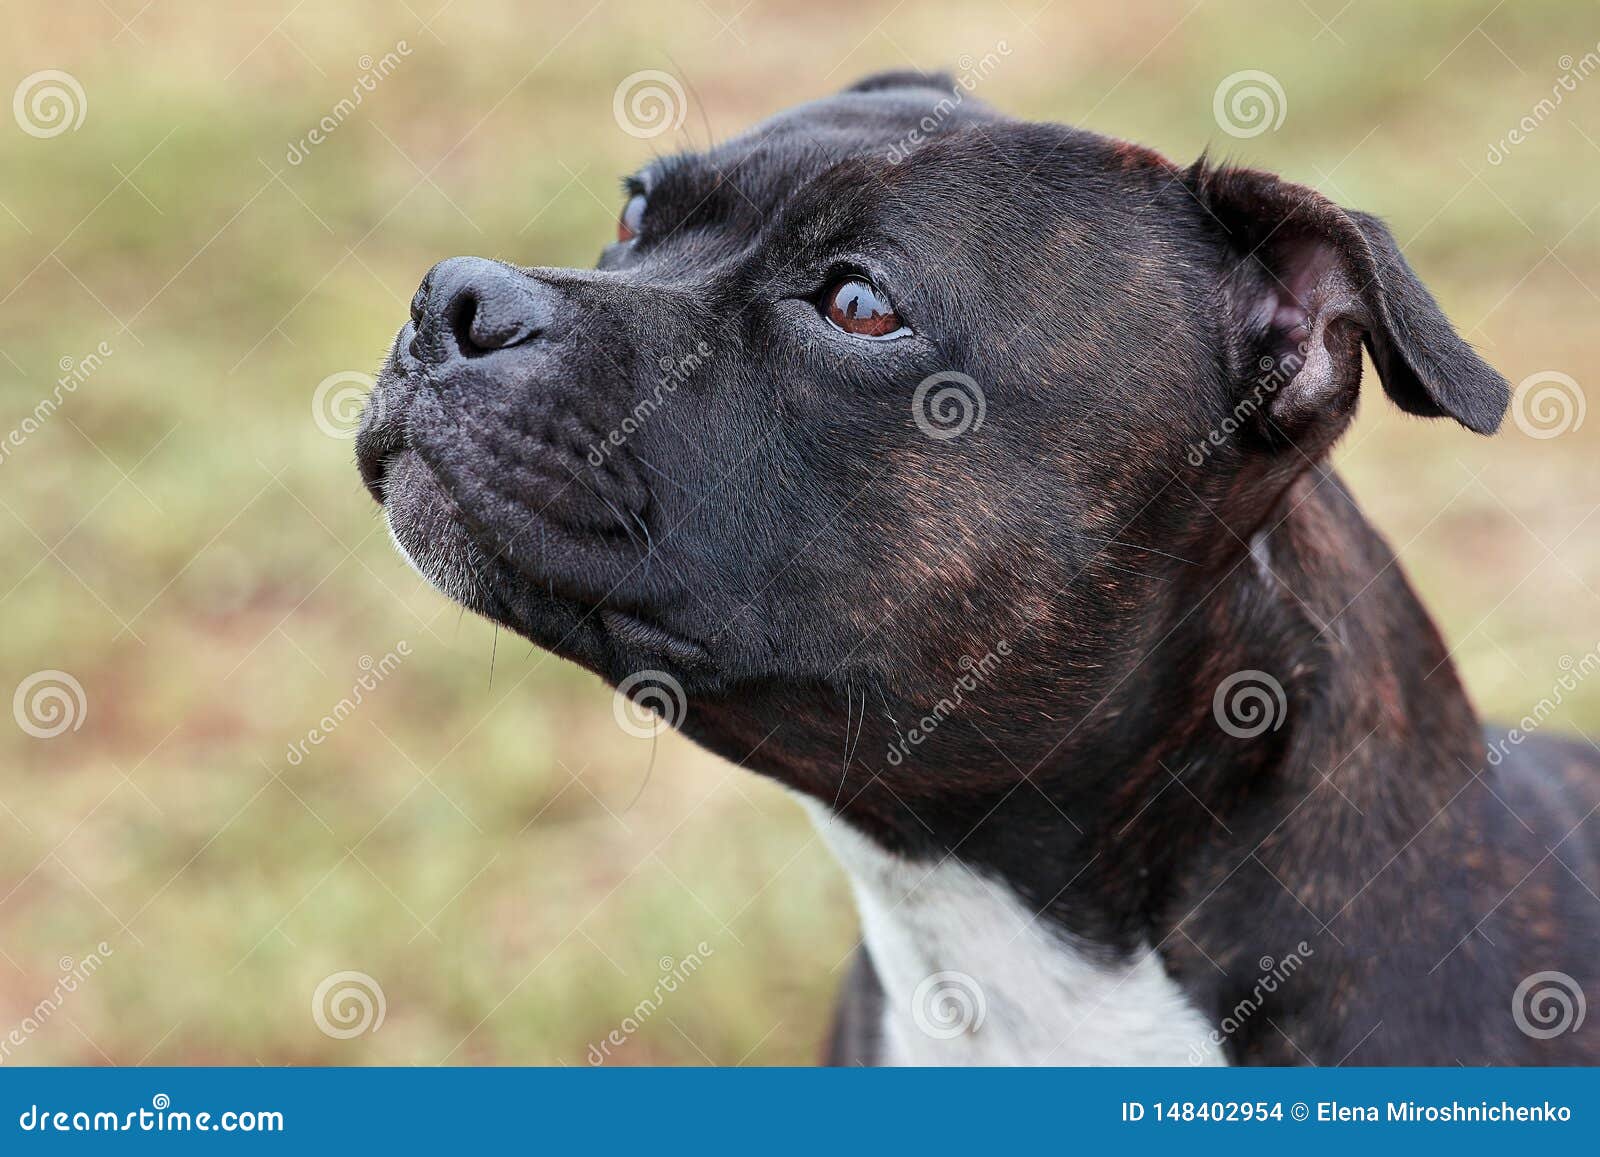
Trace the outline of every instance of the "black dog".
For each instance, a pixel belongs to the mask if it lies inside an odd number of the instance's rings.
[[[1593,750],[1483,734],[1436,628],[1325,459],[1356,409],[1363,345],[1396,406],[1490,434],[1508,405],[1507,384],[1458,337],[1379,221],[1258,171],[1170,164],[1148,150],[1071,129],[1007,119],[925,75],[884,75],[787,113],[708,153],[659,159],[641,171],[596,272],[453,258],[428,273],[383,373],[358,440],[359,465],[403,552],[445,593],[636,694],[684,693],[672,721],[700,743],[801,793],[851,872],[866,940],[843,1000],[831,1058],[842,1063],[1534,1063],[1600,1060],[1600,1031],[1581,1029],[1600,954],[1600,770]]]

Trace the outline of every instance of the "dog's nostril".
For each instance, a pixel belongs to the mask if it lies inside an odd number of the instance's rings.
[[[480,354],[499,347],[484,344],[474,332],[475,321],[479,311],[480,303],[475,291],[470,288],[463,288],[457,292],[447,308],[446,322],[459,350],[467,355]]]
[[[557,292],[547,284],[503,264],[478,258],[460,257],[442,262],[429,272],[411,305],[418,336],[414,347],[422,360],[442,360],[454,356],[475,357],[516,346],[539,337],[549,328]]]
[[[549,307],[544,286],[521,275],[507,272],[507,277],[474,284],[460,291],[451,309],[451,323],[459,348],[469,356],[513,347],[540,336],[548,326]]]

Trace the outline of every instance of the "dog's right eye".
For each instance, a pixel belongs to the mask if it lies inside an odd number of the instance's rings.
[[[635,238],[641,230],[646,204],[646,197],[641,193],[632,196],[625,205],[619,217],[617,229],[618,243],[625,243]]]
[[[824,316],[837,328],[853,335],[872,338],[893,337],[905,332],[905,328],[887,297],[869,281],[859,276],[847,276],[833,283],[824,293],[821,304]]]

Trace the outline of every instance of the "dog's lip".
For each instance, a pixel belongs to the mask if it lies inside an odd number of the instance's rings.
[[[423,484],[443,513],[469,541],[475,541],[489,563],[495,564],[500,583],[514,580],[561,598],[579,608],[580,613],[595,620],[622,650],[654,656],[685,669],[704,668],[713,663],[709,649],[702,643],[660,624],[651,610],[616,599],[618,583],[602,589],[598,583],[573,581],[570,577],[528,571],[519,557],[513,564],[482,544],[447,488],[420,453],[403,442],[394,448],[383,447],[381,472],[367,485],[384,507],[396,544],[417,569],[438,586],[438,576],[430,576],[418,566],[394,525],[395,504],[387,493],[388,480],[402,458],[408,462],[412,485]],[[515,627],[506,598],[493,597],[480,583],[464,591],[445,589],[446,594],[472,609],[484,611]],[[477,606],[478,598],[494,606]]]
[[[365,488],[381,506],[385,501],[385,483],[391,467],[395,460],[409,449],[401,423],[385,420],[384,408],[394,404],[381,382],[369,400],[356,436],[354,447],[357,468]]]
[[[358,441],[356,447],[356,457],[359,474],[367,491],[380,506],[385,504],[386,495],[385,486],[391,465],[398,456],[406,450],[404,443],[392,444],[385,442],[378,443]]]
[[[405,415],[415,391],[427,384],[423,368],[409,352],[416,328],[408,320],[397,335],[367,399],[355,437],[356,464],[365,487],[380,505],[385,503],[384,482],[393,461],[412,447],[407,440]]]
[[[598,609],[601,622],[607,632],[619,641],[632,647],[654,653],[685,667],[697,667],[709,664],[711,657],[709,651],[700,643],[671,631],[632,612],[601,605]]]
[[[426,378],[404,349],[412,328],[409,323],[401,332],[355,443],[356,459],[364,485],[383,509],[403,555],[413,558],[394,525],[396,513],[404,520],[407,501],[395,490],[397,471],[408,474],[408,486],[424,488],[467,541],[471,542],[507,589],[491,600],[481,581],[464,591],[444,590],[450,597],[524,632],[537,623],[519,623],[509,609],[521,601],[514,591],[525,584],[529,592],[563,600],[608,635],[617,651],[648,655],[688,670],[713,664],[708,646],[663,625],[652,607],[633,601],[622,587],[632,570],[647,564],[647,559],[619,557],[612,552],[634,541],[629,534],[611,542],[552,523],[542,527],[540,543],[558,536],[565,541],[569,563],[577,554],[587,555],[596,568],[544,567],[526,551],[504,556],[472,523],[423,446],[413,443],[399,407],[406,407],[408,388],[426,385]],[[479,598],[496,606],[477,606]]]

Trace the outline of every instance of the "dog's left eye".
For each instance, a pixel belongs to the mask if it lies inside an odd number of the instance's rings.
[[[849,276],[836,281],[825,292],[821,302],[823,315],[838,328],[853,335],[877,338],[894,336],[906,328],[886,296],[870,282],[860,276]]]
[[[633,195],[626,203],[619,217],[617,229],[618,243],[626,243],[636,237],[641,230],[646,204],[646,197],[642,193]]]

